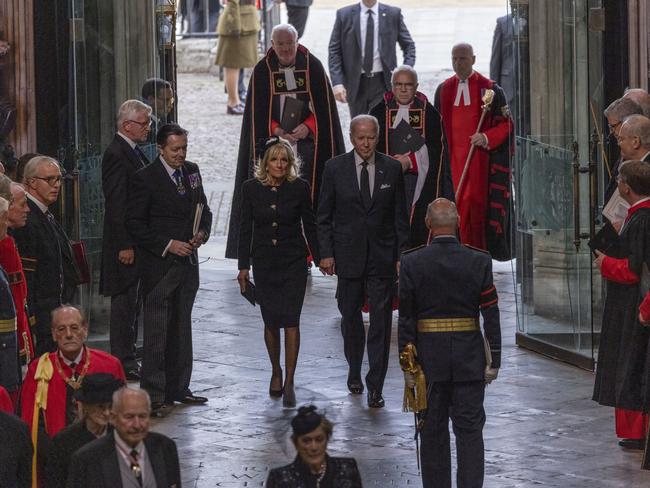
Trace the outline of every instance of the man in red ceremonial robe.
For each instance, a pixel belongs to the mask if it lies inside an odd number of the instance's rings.
[[[31,363],[24,381],[21,396],[21,417],[30,427],[35,452],[33,470],[33,477],[37,477],[36,461],[43,458],[38,453],[46,453],[51,438],[75,420],[76,410],[72,394],[82,385],[85,376],[94,373],[108,373],[125,383],[125,375],[120,361],[108,353],[84,346],[88,333],[88,325],[80,310],[70,305],[63,305],[53,310],[51,327],[53,339],[57,346],[57,350],[43,355]]]
[[[650,262],[650,165],[641,161],[626,161],[620,167],[618,179],[618,192],[630,206],[617,240],[607,248],[606,255],[598,250],[595,262],[606,280],[607,292],[603,315],[593,399],[602,405],[616,407],[616,425],[617,435],[623,438],[619,443],[623,448],[643,449],[647,426],[647,415],[643,414],[650,409],[650,363],[647,358],[650,351],[650,329],[639,324],[640,288]],[[642,315],[644,308],[641,303]]]
[[[441,114],[450,155],[452,179],[460,221],[460,242],[491,252],[494,259],[507,260],[512,257],[509,239],[510,181],[510,144],[513,133],[513,125],[503,90],[495,83],[472,70],[475,60],[472,46],[464,43],[452,47],[452,63],[455,75],[447,79],[437,88],[434,105]],[[479,133],[477,129],[482,111],[482,97],[489,88],[496,93]],[[472,144],[475,150],[460,192],[458,186]]]
[[[34,358],[34,351],[27,307],[27,285],[23,270],[21,259],[12,236],[8,235],[0,241],[0,265],[7,273],[16,312],[19,351],[22,363],[26,365]],[[9,229],[14,229],[24,227],[30,210],[27,201],[26,193],[22,185],[11,182],[11,189],[12,200],[10,204],[8,214],[8,223]]]

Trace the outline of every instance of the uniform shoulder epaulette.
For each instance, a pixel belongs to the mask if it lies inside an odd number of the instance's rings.
[[[423,248],[427,246],[423,244],[410,249],[408,249],[402,252],[401,254],[403,255],[411,253],[415,251]]]
[[[480,252],[486,254],[490,255],[489,251],[467,244],[464,244],[462,245],[472,250]]]

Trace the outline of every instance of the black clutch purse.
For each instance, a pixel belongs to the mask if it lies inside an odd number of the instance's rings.
[[[242,296],[249,302],[254,306],[256,305],[255,294],[255,287],[253,283],[249,280],[247,278],[246,282],[246,286],[244,291],[241,291]]]

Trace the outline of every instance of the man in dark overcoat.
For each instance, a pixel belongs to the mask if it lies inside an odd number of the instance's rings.
[[[105,203],[102,249],[102,263],[100,281],[100,293],[111,298],[110,327],[110,343],[111,353],[121,361],[128,379],[135,380],[139,379],[139,370],[135,355],[135,346],[137,335],[137,323],[141,301],[139,290],[139,279],[137,271],[134,240],[126,228],[126,218],[129,201],[129,189],[135,172],[149,164],[148,158],[137,144],[146,142],[151,129],[151,107],[137,100],[128,100],[121,105],[117,117],[117,131],[111,143],[104,153],[102,161],[102,187]]]

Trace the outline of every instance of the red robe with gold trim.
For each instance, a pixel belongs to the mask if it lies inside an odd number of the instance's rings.
[[[66,382],[54,365],[52,378],[49,382],[47,396],[47,409],[43,414],[45,422],[46,431],[50,438],[55,435],[66,426]],[[126,382],[124,371],[119,360],[106,352],[94,349],[86,348],[81,360],[76,369],[77,374],[81,375],[86,359],[86,354],[90,354],[90,363],[85,374],[102,373],[108,373]],[[32,429],[32,424],[34,409],[34,402],[37,389],[37,382],[34,378],[39,361],[35,360],[29,366],[23,385],[21,395],[21,417]],[[63,361],[59,359],[63,374],[67,377],[71,377],[72,371]],[[49,353],[50,362],[55,365],[55,357],[59,352]]]
[[[14,239],[8,235],[0,241],[0,265],[6,272],[10,284],[16,313],[17,323],[17,332],[20,357],[24,364],[29,364],[33,357],[34,351],[27,307],[27,283],[24,274],[21,259],[16,247]]]
[[[474,71],[468,79],[470,98],[470,104],[466,106],[462,97],[458,106],[454,106],[459,80],[455,74],[438,86],[435,97],[435,106],[441,114],[449,151],[453,186],[456,193],[470,147],[470,138],[476,131],[482,110],[482,96],[488,88],[494,90],[495,98],[480,130],[488,137],[489,149],[476,148],[460,195],[456,194],[456,203],[460,218],[460,234],[461,242],[490,252],[495,260],[511,260],[511,248],[509,240],[510,215],[510,161],[513,126],[503,91],[497,84]]]
[[[13,403],[8,392],[4,387],[0,386],[0,411],[12,414],[14,413],[14,408]]]

